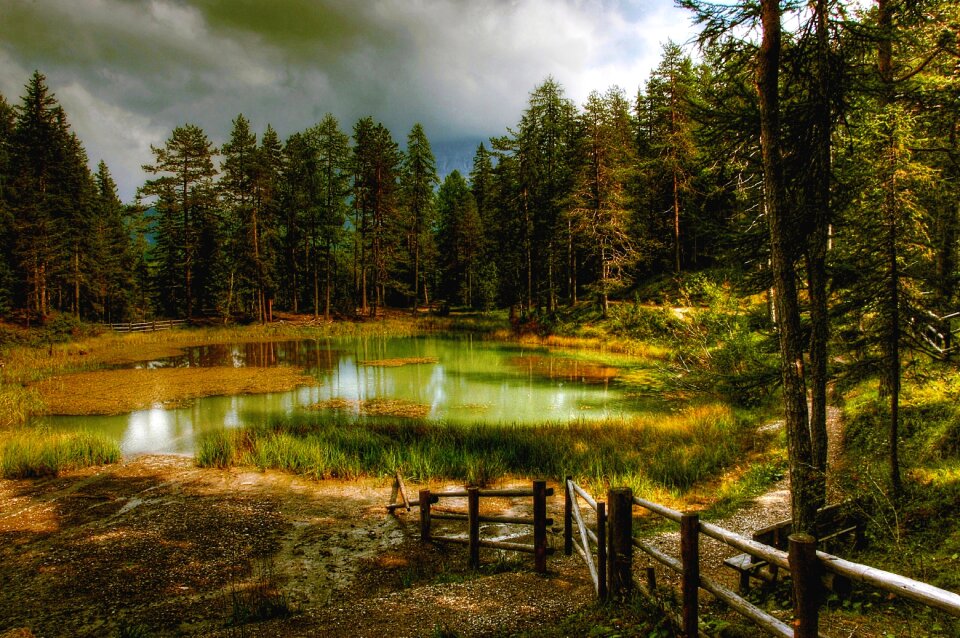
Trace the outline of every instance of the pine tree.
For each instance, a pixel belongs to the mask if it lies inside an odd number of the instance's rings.
[[[163,147],[151,147],[156,163],[143,166],[144,171],[161,176],[147,181],[141,190],[142,195],[156,197],[158,271],[161,306],[169,315],[192,317],[196,309],[196,302],[210,299],[213,272],[210,266],[217,263],[217,251],[220,232],[213,179],[216,174],[212,158],[216,150],[201,128],[191,124],[175,128]]]
[[[309,270],[305,263],[306,253],[304,246],[308,240],[304,232],[312,209],[316,206],[317,194],[315,179],[317,172],[316,152],[304,133],[295,133],[288,138],[283,149],[283,171],[280,200],[279,241],[282,252],[281,296],[286,306],[296,313],[300,311],[305,275]]]
[[[413,313],[417,311],[420,290],[422,281],[425,302],[428,296],[423,268],[423,255],[432,252],[429,244],[431,240],[434,211],[434,188],[439,182],[434,158],[429,142],[421,125],[416,123],[407,137],[407,150],[403,160],[401,182],[401,193],[404,217],[403,223],[407,250],[412,260],[412,267],[410,291]]]
[[[15,284],[14,272],[16,265],[14,261],[14,247],[12,204],[12,143],[15,121],[15,111],[1,94],[0,97],[0,254],[0,304],[0,315],[7,315],[14,306]]]
[[[59,243],[62,239],[62,226],[59,222],[57,206],[58,185],[55,179],[63,157],[62,110],[49,90],[44,76],[35,71],[26,87],[26,92],[18,108],[11,141],[13,231],[16,238],[13,251],[22,283],[23,301],[28,313],[44,318],[50,311],[51,275],[59,268]]]
[[[398,181],[401,159],[399,148],[388,130],[368,117],[359,120],[354,129],[353,163],[354,167],[354,226],[357,231],[355,254],[355,279],[363,312],[375,316],[378,309],[384,306],[388,288],[393,286],[390,275],[396,249],[395,236],[397,231]],[[374,294],[370,305],[368,284]]]
[[[528,105],[516,130],[508,136],[492,140],[501,169],[498,174],[513,183],[504,185],[503,194],[510,192],[508,208],[514,219],[507,224],[519,231],[508,238],[521,255],[520,301],[526,310],[544,306],[551,312],[557,304],[559,274],[569,267],[567,248],[572,240],[569,227],[562,223],[561,212],[571,192],[577,153],[576,107],[565,95],[562,87],[554,78],[548,78],[531,92]]]
[[[474,156],[472,168],[469,177],[470,189],[477,207],[481,227],[484,231],[482,252],[483,256],[478,274],[477,305],[483,309],[491,309],[496,306],[501,285],[500,268],[502,264],[502,244],[496,233],[497,225],[496,186],[492,155],[481,142]],[[573,303],[576,299],[575,286],[567,292]],[[575,264],[569,281],[575,282]]]
[[[635,258],[636,253],[630,233],[631,209],[627,188],[637,161],[633,151],[633,125],[630,119],[629,105],[621,88],[613,87],[603,96],[596,92],[590,94],[581,117],[585,160],[578,171],[568,216],[572,227],[578,236],[586,238],[584,247],[593,258],[599,270],[596,281],[597,296],[602,313],[606,316],[611,291],[627,282],[626,271]]]
[[[130,297],[135,299],[138,283],[135,278],[136,262],[133,245],[124,218],[124,209],[117,194],[117,188],[105,162],[100,160],[95,178],[96,185],[91,253],[96,258],[91,260],[90,284],[94,316],[109,322],[119,321],[126,318]]]
[[[651,198],[647,203],[647,210],[659,226],[664,223],[660,219],[664,211],[668,209],[667,222],[672,238],[672,269],[677,275],[681,269],[683,253],[681,240],[682,214],[694,172],[695,153],[693,121],[690,114],[694,79],[692,62],[675,43],[669,42],[664,47],[662,60],[648,80],[642,110],[646,117],[642,128],[644,155],[644,176],[649,183],[646,190]]]
[[[448,304],[474,306],[481,259],[483,255],[483,230],[474,198],[463,176],[456,169],[445,178],[438,192],[438,213],[439,221],[438,242],[440,246],[441,292]]]
[[[314,316],[319,318],[320,296],[319,271],[322,259],[324,276],[323,313],[326,320],[330,318],[336,262],[336,251],[342,240],[343,228],[347,212],[346,199],[350,192],[350,170],[349,137],[340,129],[338,121],[328,113],[320,123],[306,133],[316,158],[316,174],[314,179],[316,202],[312,208],[308,226],[313,286]]]

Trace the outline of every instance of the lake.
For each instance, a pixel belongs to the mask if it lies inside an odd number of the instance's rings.
[[[120,441],[124,454],[155,453],[193,454],[195,436],[207,430],[265,422],[276,416],[307,410],[372,419],[419,417],[428,421],[511,422],[561,421],[626,417],[669,408],[664,401],[639,393],[622,379],[651,365],[639,360],[615,367],[590,358],[592,353],[565,352],[469,338],[443,338],[427,337],[377,338],[365,337],[210,345],[187,348],[179,355],[127,366],[137,368],[288,365],[300,367],[316,379],[316,385],[280,393],[206,397],[175,407],[158,407],[115,416],[50,416],[43,421],[55,429],[88,429],[106,433]]]

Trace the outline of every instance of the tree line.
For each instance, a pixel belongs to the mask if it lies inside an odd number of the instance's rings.
[[[605,313],[611,299],[628,298],[639,281],[708,267],[722,270],[746,292],[769,292],[778,330],[798,529],[803,529],[822,497],[826,457],[826,388],[832,373],[828,346],[841,349],[847,368],[877,373],[889,402],[890,489],[899,490],[898,401],[903,352],[928,348],[920,335],[932,319],[956,310],[960,187],[960,10],[954,2],[881,0],[860,10],[838,1],[722,3],[681,0],[702,25],[696,61],[672,42],[635,95],[614,86],[576,105],[552,77],[533,89],[517,124],[477,148],[468,176],[453,171],[441,181],[426,132],[415,124],[402,147],[383,124],[365,116],[346,132],[332,115],[282,141],[269,124],[259,137],[240,114],[219,149],[197,125],[180,125],[154,153],[136,203],[123,206],[104,162],[91,172],[81,143],[39,72],[31,77],[17,106],[0,97],[0,312],[40,320],[55,310],[98,322],[155,316],[211,316],[269,321],[275,309],[322,316],[378,313],[383,307],[511,307],[530,315],[589,300]]]

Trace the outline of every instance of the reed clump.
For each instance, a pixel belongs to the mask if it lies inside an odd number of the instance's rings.
[[[63,471],[119,462],[121,458],[121,452],[118,444],[107,436],[86,432],[63,433],[44,431],[23,431],[8,435],[0,440],[0,477],[14,479],[55,476]]]
[[[303,414],[242,429],[217,431],[201,437],[195,457],[200,466],[248,465],[284,470],[320,478],[390,475],[399,469],[412,480],[458,480],[481,484],[510,476],[575,477],[586,485],[625,485],[645,494],[655,490],[683,492],[698,482],[716,476],[750,452],[758,443],[751,420],[720,404],[691,408],[673,414],[604,421],[482,424],[464,423],[434,423],[412,420],[364,420]]]

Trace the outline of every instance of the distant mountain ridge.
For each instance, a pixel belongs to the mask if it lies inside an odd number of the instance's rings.
[[[438,141],[430,144],[436,160],[436,168],[441,181],[455,170],[460,172],[464,177],[468,177],[473,165],[473,158],[480,143],[485,143],[489,149],[489,142],[486,138],[477,138]]]

